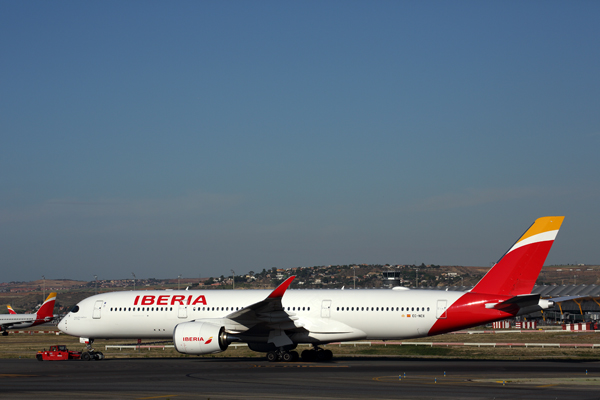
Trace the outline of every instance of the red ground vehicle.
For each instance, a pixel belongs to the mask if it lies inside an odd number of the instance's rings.
[[[72,351],[68,350],[65,345],[59,345],[57,346],[51,346],[49,350],[39,351],[36,356],[38,361],[49,360],[68,360],[81,359],[82,352]]]

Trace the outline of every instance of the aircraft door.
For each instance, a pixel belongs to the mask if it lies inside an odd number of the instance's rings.
[[[447,317],[447,300],[439,300],[437,301],[436,318],[439,319],[446,319]]]
[[[178,311],[178,317],[184,319],[182,318],[187,318],[187,306],[185,305],[180,305]]]
[[[332,300],[324,300],[322,301],[321,316],[323,318],[329,318],[330,316],[330,312]]]
[[[100,319],[101,317],[101,310],[104,302],[102,301],[104,300],[97,300],[94,305],[93,314],[93,319]]]

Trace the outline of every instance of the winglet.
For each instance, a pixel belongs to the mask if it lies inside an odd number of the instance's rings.
[[[273,291],[268,297],[269,298],[282,298],[284,294],[296,276],[291,276],[282,283],[275,289]]]

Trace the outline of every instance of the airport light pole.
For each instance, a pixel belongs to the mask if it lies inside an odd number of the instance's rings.
[[[181,275],[182,274],[178,275],[178,290],[180,290],[180,281]]]
[[[97,275],[94,275],[95,281],[95,294],[97,294]]]
[[[233,285],[232,287],[234,291],[235,288],[235,274],[234,270],[231,270],[232,274],[232,285]]]
[[[419,285],[418,278],[418,274],[419,268],[416,268],[416,286],[418,289]]]
[[[43,281],[43,300],[44,302],[46,297],[45,294],[45,277],[46,276],[42,275]]]
[[[135,290],[136,282],[136,276],[132,271],[132,275],[134,279],[133,278],[134,284],[134,292],[136,289]]]
[[[355,271],[356,265],[354,265],[353,268],[353,282],[354,284],[353,289],[356,289],[356,278]]]

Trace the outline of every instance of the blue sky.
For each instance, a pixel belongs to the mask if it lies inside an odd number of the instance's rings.
[[[48,278],[101,279],[160,277],[225,275],[272,268],[355,263],[413,263],[490,266],[538,216],[565,215],[566,220],[546,263],[600,263],[599,233],[600,65],[600,3],[590,1],[464,2],[294,2],[190,1],[168,2],[6,2],[0,2],[0,135],[0,232],[2,281]]]

